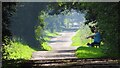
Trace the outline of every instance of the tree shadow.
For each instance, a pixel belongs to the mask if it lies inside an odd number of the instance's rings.
[[[68,41],[60,40],[57,40],[53,41],[47,41],[50,43],[62,42],[60,43],[65,42],[66,42]]]
[[[59,51],[55,51],[60,53],[63,52],[75,52],[75,50],[57,50]]]

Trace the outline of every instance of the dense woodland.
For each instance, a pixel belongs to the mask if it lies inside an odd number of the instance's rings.
[[[95,27],[89,24],[96,24],[95,26],[99,29],[102,35],[102,42],[105,44],[102,46],[106,46],[103,49],[104,52],[108,55],[112,55],[113,58],[119,57],[120,49],[119,42],[120,38],[119,34],[120,34],[118,31],[119,31],[119,3],[115,2],[111,3],[113,2],[104,3],[98,2],[100,3],[93,2],[89,3],[85,2],[66,2],[68,3],[63,2],[60,2],[56,3],[44,3],[44,6],[42,3],[42,5],[38,3],[37,6],[39,6],[39,12],[38,10],[37,12],[38,7],[34,7],[31,9],[35,9],[36,11],[28,11],[29,14],[29,12],[33,12],[36,14],[30,14],[35,16],[31,16],[31,19],[35,18],[36,19],[33,19],[37,21],[33,22],[33,26],[26,28],[21,29],[22,32],[23,30],[23,35],[26,35],[20,37],[25,39],[24,40],[31,41],[26,39],[28,37],[32,37],[32,41],[36,41],[37,41],[35,46],[31,46],[33,47],[32,48],[36,49],[35,47],[41,46],[41,50],[43,46],[41,45],[47,45],[46,41],[47,41],[50,35],[48,34],[53,33],[56,35],[57,35],[56,31],[57,32],[64,30],[64,27],[66,27],[64,21],[59,21],[64,19],[59,19],[58,21],[57,15],[61,14],[63,12],[64,15],[68,13],[71,9],[73,9],[79,12],[80,11],[85,14],[86,21],[85,24],[89,26],[89,28]],[[15,13],[16,15],[17,7],[18,7],[20,3],[3,3],[2,10],[3,14],[2,12],[2,40],[4,44],[3,46],[4,48],[3,53],[5,54],[2,56],[6,56],[10,54],[9,51],[6,51],[7,47],[9,49],[10,46],[7,45],[12,44],[16,45],[11,40],[12,34],[9,28],[11,25],[11,19],[10,19]],[[24,32],[24,29],[30,29],[30,32],[33,31],[31,35],[29,32],[27,33]],[[48,22],[44,20],[48,18],[49,19],[51,19],[51,23],[46,23]],[[58,25],[63,26],[63,27],[57,27],[55,26]],[[23,7],[21,8],[25,8],[29,3]],[[30,6],[35,6],[37,4],[33,4]],[[27,46],[30,46],[28,43],[26,46],[26,48],[28,48]],[[10,58],[8,58],[4,57],[4,59],[12,59]],[[26,21],[26,23],[29,23],[31,21]],[[18,58],[22,59],[24,58],[20,57]],[[35,50],[30,50],[30,52],[33,51]],[[19,43],[21,47],[21,45],[23,44]],[[46,8],[41,8],[41,7],[45,7]],[[31,7],[29,7],[30,10]],[[13,60],[14,58],[14,57],[12,58]],[[21,24],[24,25],[26,24]],[[52,26],[54,27],[49,27]],[[23,20],[25,20],[24,18]],[[19,24],[18,22],[17,24]],[[66,10],[68,11],[65,11]]]

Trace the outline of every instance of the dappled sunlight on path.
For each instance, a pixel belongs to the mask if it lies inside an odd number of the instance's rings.
[[[51,39],[50,43],[49,44],[53,49],[54,50],[73,50],[74,48],[74,50],[78,47],[72,46],[71,47],[72,42],[71,38],[72,40],[72,37],[77,33],[75,32],[64,31],[64,32],[59,33],[62,35]]]
[[[77,58],[75,55],[75,51],[77,48],[77,46],[71,46],[72,42],[72,38],[76,33],[77,32],[70,30],[72,31],[64,31],[59,34],[61,35],[53,38],[51,38],[51,39],[48,44],[50,44],[48,45],[52,47],[52,51],[38,51],[33,53],[31,60],[41,60],[45,59],[43,60],[52,59],[73,59]]]
[[[74,54],[74,50],[58,50],[56,51],[39,51],[33,54],[35,55],[31,56],[35,59],[33,60],[42,60],[45,59],[43,60],[52,59],[71,59],[76,58]],[[37,57],[36,58],[36,56],[37,56]]]

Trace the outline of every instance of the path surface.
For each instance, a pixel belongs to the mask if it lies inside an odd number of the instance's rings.
[[[38,51],[33,53],[31,60],[41,60],[44,59],[42,60],[53,59],[69,59],[78,58],[76,57],[75,56],[75,51],[77,47],[73,46],[71,46],[72,41],[71,38],[77,33],[75,31],[69,30],[70,31],[65,31],[60,33],[61,35],[51,39],[49,42],[49,45],[54,49],[51,51]]]
[[[75,51],[77,47],[75,47],[71,46],[72,41],[71,40],[72,36],[76,35],[75,34],[75,32],[73,31],[65,31],[60,33],[62,35],[51,39],[51,42],[50,40],[49,45],[54,49],[51,51],[38,51],[33,53],[32,56],[31,60],[27,61],[24,65],[25,66],[30,66],[27,68],[37,68],[35,67],[39,68],[37,67],[43,68],[47,67],[51,68],[49,67],[54,68],[64,68],[64,66],[67,66],[69,68],[81,68],[83,66],[85,68],[91,68],[96,67],[92,65],[96,64],[100,65],[98,67],[103,65],[107,65],[107,68],[109,68],[110,64],[111,65],[117,64],[120,65],[120,62],[119,62],[114,59],[80,59],[75,56]],[[120,68],[120,66],[116,67],[119,68]],[[89,65],[91,66],[88,66]]]
[[[50,43],[49,44],[53,49],[54,50],[75,50],[77,48],[75,46],[71,46],[72,42],[71,38],[72,40],[72,37],[77,33],[75,32],[70,31],[66,31],[59,33],[62,35],[51,39]]]

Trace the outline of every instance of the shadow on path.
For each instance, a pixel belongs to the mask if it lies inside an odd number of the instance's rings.
[[[76,29],[68,29],[64,30],[65,31],[58,33],[61,35],[56,37],[51,38],[51,39],[48,43],[48,45],[52,47],[53,50],[51,51],[38,51],[33,53],[32,56],[31,60],[40,60],[47,59],[45,60],[52,59],[70,59],[77,58],[75,55],[75,50],[78,48],[74,46],[71,46],[72,42],[71,38],[72,40],[72,37],[76,34],[75,30],[76,32]]]

